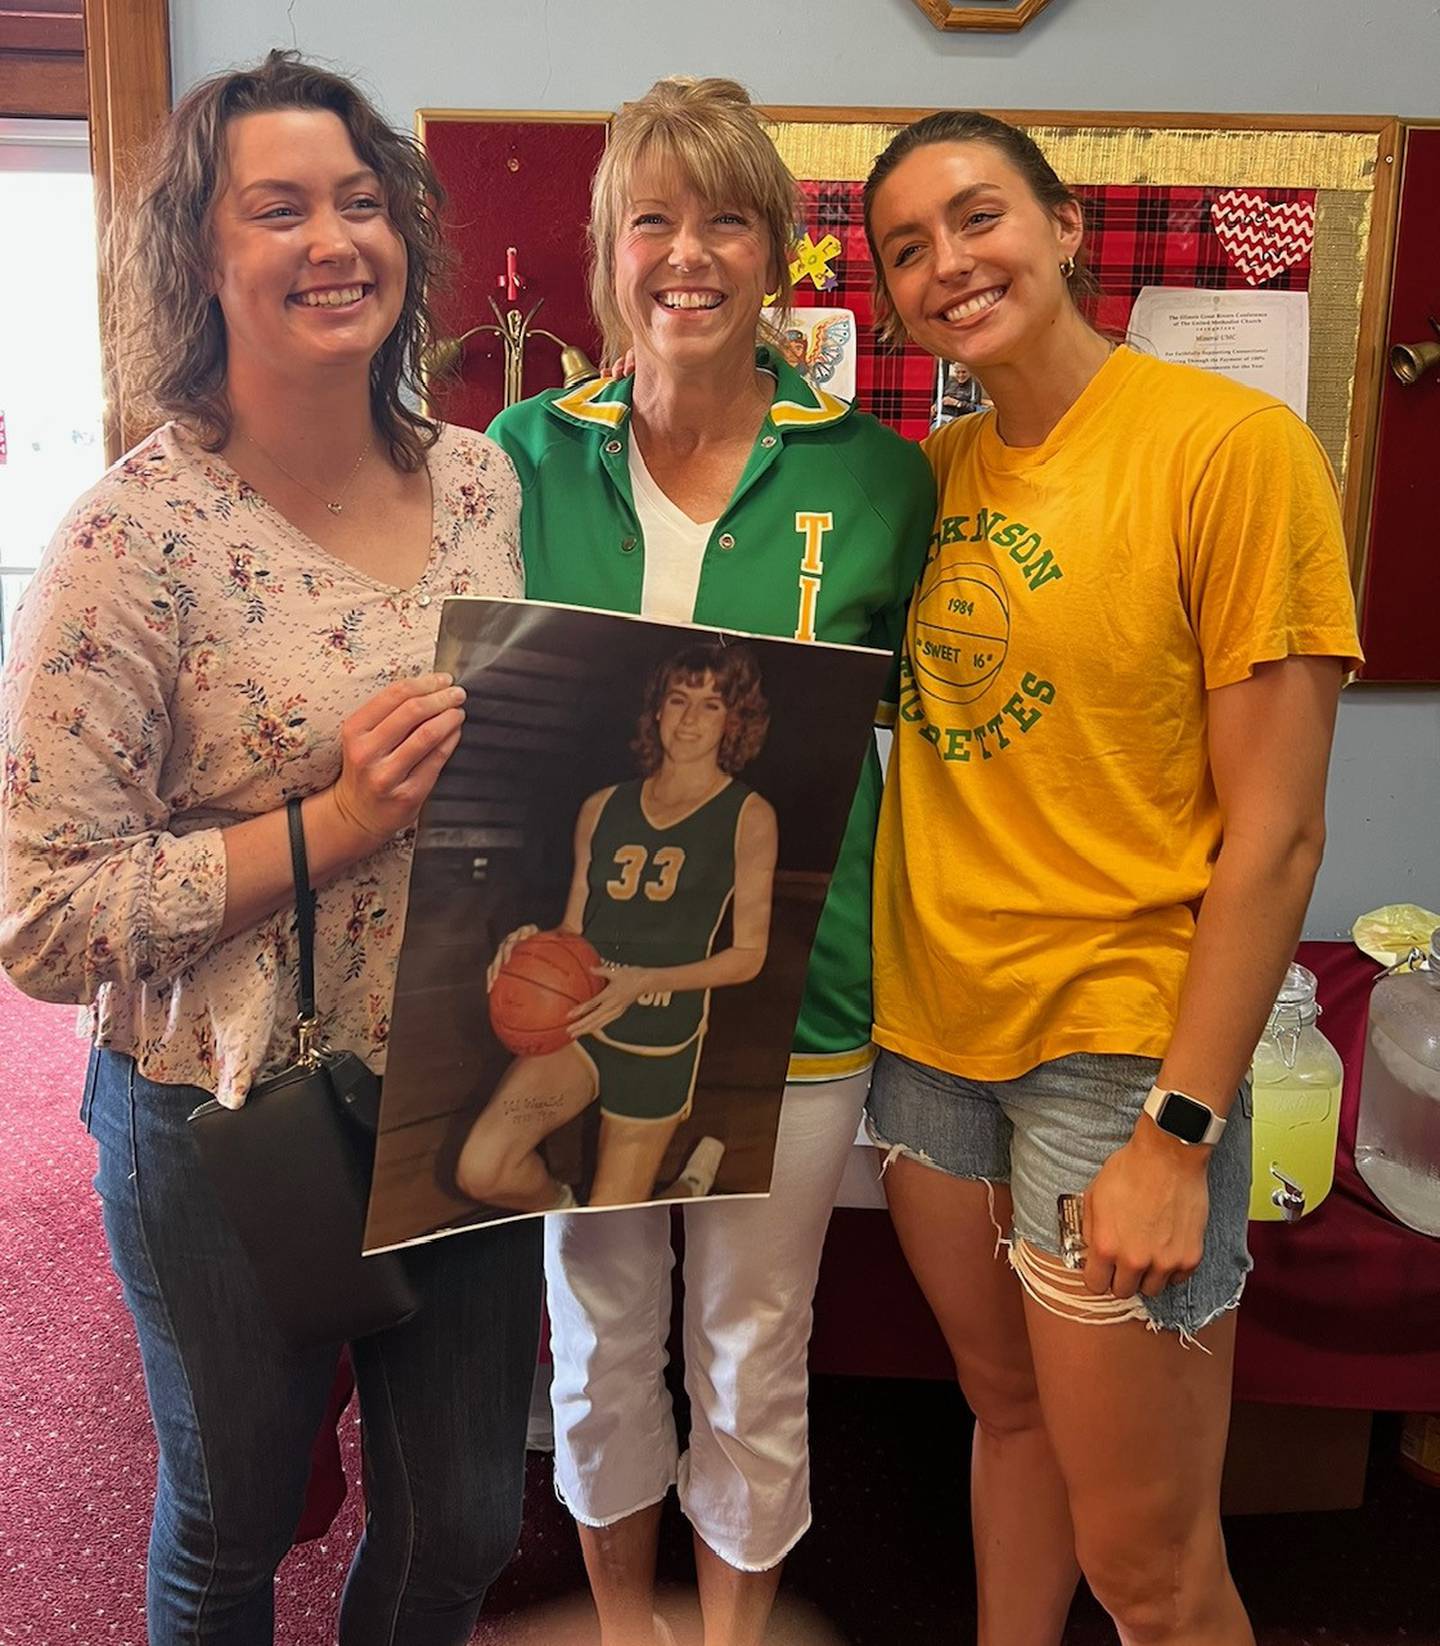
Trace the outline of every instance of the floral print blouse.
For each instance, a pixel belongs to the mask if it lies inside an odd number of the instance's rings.
[[[222,828],[328,786],[339,774],[341,721],[391,680],[430,670],[444,596],[520,596],[519,489],[510,460],[484,436],[447,425],[428,457],[434,506],[430,560],[418,583],[404,590],[382,584],[333,557],[291,525],[225,463],[172,422],[141,443],[79,500],[59,529],[18,610],[3,692],[0,869],[0,962],[23,991],[44,999],[82,1003],[96,1044],[132,1054],[148,1079],[200,1087],[235,1107],[255,1081],[285,1066],[294,1056],[296,949],[291,908],[221,942],[227,874]],[[317,1009],[329,1041],[383,1067],[414,835],[409,829],[318,891],[316,914]]]

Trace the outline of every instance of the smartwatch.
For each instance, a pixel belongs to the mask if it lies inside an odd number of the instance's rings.
[[[1208,1105],[1184,1093],[1153,1086],[1142,1107],[1161,1130],[1187,1145],[1215,1145],[1226,1127],[1226,1119],[1216,1114]]]

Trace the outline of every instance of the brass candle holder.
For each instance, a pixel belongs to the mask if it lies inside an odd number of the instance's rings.
[[[496,322],[477,324],[455,337],[439,339],[422,353],[422,365],[427,378],[458,371],[467,341],[479,333],[491,333],[500,338],[503,349],[504,371],[504,405],[508,407],[524,397],[523,382],[525,351],[531,337],[540,336],[552,342],[559,348],[564,388],[569,389],[600,374],[583,349],[565,341],[552,332],[534,325],[532,321],[545,300],[540,298],[526,313],[515,307],[502,312],[492,296],[489,301]]]

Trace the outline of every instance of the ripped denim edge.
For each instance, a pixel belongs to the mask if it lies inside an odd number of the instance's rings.
[[[1249,1272],[1242,1274],[1233,1295],[1194,1324],[1157,1319],[1152,1307],[1159,1301],[1137,1294],[1121,1299],[1108,1293],[1096,1296],[1084,1288],[1081,1271],[1066,1268],[1059,1253],[1023,1236],[1009,1240],[1009,1261],[1026,1292],[1037,1305],[1058,1318],[1085,1325],[1116,1325],[1132,1322],[1141,1323],[1151,1333],[1173,1332],[1185,1349],[1195,1348],[1208,1355],[1212,1353],[1197,1335],[1223,1315],[1238,1308]],[[1054,1261],[1054,1267],[1039,1261],[1036,1252]]]
[[[1185,1349],[1196,1348],[1207,1355],[1213,1352],[1200,1342],[1197,1335],[1225,1314],[1239,1308],[1249,1271],[1242,1273],[1233,1295],[1194,1324],[1161,1320],[1152,1311],[1153,1300],[1136,1294],[1128,1299],[1064,1292],[1065,1299],[1077,1305],[1078,1313],[1062,1311],[1044,1292],[1056,1290],[1046,1282],[1037,1283],[1026,1262],[1040,1268],[1027,1253],[1033,1249],[1063,1264],[1059,1251],[1025,1237],[1005,1234],[995,1217],[993,1181],[983,1176],[970,1177],[947,1170],[921,1149],[889,1141],[878,1132],[868,1112],[865,1118],[866,1132],[873,1146],[885,1153],[877,1176],[882,1179],[895,1160],[903,1157],[958,1181],[979,1181],[986,1185],[991,1220],[996,1232],[995,1257],[1003,1251],[1026,1293],[1038,1305],[1056,1317],[1088,1325],[1118,1325],[1136,1321],[1153,1333],[1174,1332]],[[1064,1269],[1063,1273],[1079,1280],[1079,1271]]]
[[[996,1234],[996,1242],[993,1255],[998,1258],[1002,1250],[1010,1247],[1011,1241],[1000,1226],[995,1210],[995,1180],[983,1175],[970,1176],[952,1171],[941,1165],[923,1151],[903,1144],[892,1143],[881,1137],[868,1113],[865,1117],[866,1132],[873,1146],[885,1152],[876,1178],[882,1179],[889,1168],[897,1158],[906,1158],[931,1170],[961,1182],[980,1182],[985,1184],[990,1218]]]

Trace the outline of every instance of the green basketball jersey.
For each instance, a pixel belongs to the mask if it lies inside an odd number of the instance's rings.
[[[906,607],[934,527],[934,480],[920,448],[806,380],[778,356],[762,348],[756,364],[776,377],[776,394],[737,487],[706,546],[694,611],[695,623],[758,634],[897,649]],[[631,489],[628,453],[631,379],[601,379],[570,391],[550,390],[501,413],[489,430],[515,464],[524,491],[521,530],[527,593],[531,598],[639,614],[644,581],[644,544]],[[879,760],[872,751],[861,778],[812,951],[790,1068],[790,1079],[830,1080],[866,1067],[871,1056],[870,933],[871,862],[881,786]],[[894,675],[876,723],[893,725],[899,684]]]
[[[644,810],[642,781],[619,784],[602,807],[592,835],[583,933],[604,960],[640,967],[674,966],[702,960],[711,954],[719,927],[734,897],[736,865],[735,852],[740,810],[753,790],[732,778],[725,788],[678,821],[661,829],[651,823]],[[686,1045],[702,1030],[708,1007],[708,990],[690,990],[644,997],[599,1034],[609,1044],[626,1048],[675,1050]]]

